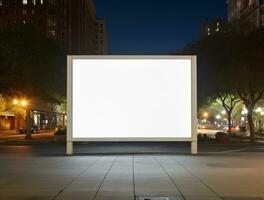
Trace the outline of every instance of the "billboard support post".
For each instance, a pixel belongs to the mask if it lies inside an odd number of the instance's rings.
[[[198,152],[198,148],[197,141],[192,141],[191,144],[191,153],[192,155],[196,155]]]
[[[79,142],[86,141],[84,142],[93,141],[112,141],[116,142],[127,141],[146,141],[159,142],[157,141],[163,142],[167,141],[190,142],[191,146],[191,154],[194,155],[198,153],[197,136],[197,63],[196,56],[68,56],[67,59],[68,64],[67,68],[67,134],[66,155],[73,155],[73,142]],[[73,102],[75,102],[75,105],[83,105],[84,97],[86,98],[85,103],[90,102],[90,99],[87,99],[87,96],[82,96],[80,92],[85,91],[84,93],[89,94],[89,92],[87,88],[81,90],[82,86],[84,82],[78,80],[89,80],[85,74],[89,74],[90,79],[94,81],[94,77],[100,77],[101,72],[104,72],[104,70],[98,70],[95,66],[95,73],[97,76],[92,77],[91,75],[94,71],[87,73],[87,71],[83,72],[84,71],[75,71],[75,67],[73,71],[76,61],[81,61],[85,60],[92,61],[96,59],[96,62],[104,61],[105,65],[99,66],[99,68],[103,66],[108,65],[110,61],[115,60],[119,62],[119,60],[152,60],[150,61],[157,60],[176,60],[180,61],[180,60],[184,61],[188,60],[188,66],[187,64],[188,70],[182,67],[183,71],[175,70],[174,64],[178,62],[173,63],[173,65],[169,64],[170,68],[166,68],[170,70],[173,69],[170,74],[170,79],[172,84],[169,84],[174,86],[167,90],[167,85],[165,84],[167,79],[164,79],[165,76],[161,77],[161,80],[166,80],[159,83],[163,86],[161,91],[160,89],[160,93],[155,90],[151,90],[150,92],[154,92],[154,97],[159,97],[155,95],[162,93],[163,103],[162,105],[166,105],[167,100],[166,98],[164,102],[164,97],[163,90],[167,94],[172,97],[173,101],[169,99],[171,103],[174,107],[174,111],[167,112],[171,117],[167,119],[171,122],[166,126],[167,123],[161,118],[157,118],[159,124],[160,120],[162,126],[156,127],[159,132],[159,135],[154,135],[150,134],[145,137],[135,137],[139,134],[137,132],[133,135],[128,135],[125,137],[119,135],[114,137],[115,133],[112,128],[114,126],[109,126],[109,124],[106,120],[107,127],[112,127],[108,130],[112,130],[112,136],[102,134],[99,130],[103,130],[105,133],[107,129],[101,129],[101,126],[97,123],[98,121],[95,122],[94,119],[99,119],[90,114],[89,118],[83,115],[80,115],[79,111],[82,113],[84,107],[78,106],[79,110],[74,111],[74,107]],[[100,112],[90,112],[95,110],[92,106],[96,105],[98,109],[102,105],[96,102],[102,103],[103,98],[103,105],[105,110],[101,111],[101,113],[111,113],[113,111],[108,109],[109,105],[109,102],[115,102],[110,99],[110,101],[104,101],[105,97],[100,93],[94,91],[96,90],[91,89],[92,93],[90,95],[91,100],[94,104],[90,104],[90,108],[89,113],[93,113],[97,114]],[[184,105],[187,111],[183,111],[185,118],[179,120],[177,125],[173,122],[179,119],[175,116],[177,105],[179,109],[179,105]],[[178,91],[188,91],[187,92],[176,94],[179,95],[183,94],[181,99],[179,101],[177,96],[175,96],[175,89],[180,87],[173,87],[176,85],[179,86],[179,85],[184,86]],[[119,94],[115,92],[115,91],[111,93],[100,85],[103,85],[100,83],[98,88],[102,87],[102,90],[98,89],[95,91],[107,91],[111,98],[113,98],[112,94]],[[130,78],[127,74],[122,68],[121,76],[122,78],[118,80],[120,81],[127,80],[122,77],[123,75],[129,79]],[[164,130],[168,130],[167,127],[173,127],[173,129],[169,130],[167,137],[162,135]],[[147,130],[146,127],[154,127],[156,126],[144,126],[144,124],[142,129],[142,123],[138,123],[142,130]],[[77,98],[82,99],[82,103],[76,104],[76,101],[72,101]],[[86,130],[87,125],[85,121],[90,122],[90,126],[94,127]],[[181,122],[187,122],[183,129],[180,128]],[[99,136],[92,133],[97,131],[93,128],[96,127],[99,132]],[[153,108],[156,109],[158,107],[154,107],[160,103],[155,102],[155,103],[150,105],[154,106]],[[135,130],[130,126],[126,126],[131,128],[126,130],[130,131],[131,130]],[[143,109],[143,113],[149,112],[149,110]],[[161,116],[160,113],[163,114],[163,110],[155,116]],[[114,127],[119,127],[123,123],[119,123]],[[124,126],[120,128],[122,129],[117,128],[118,131],[123,130]],[[158,66],[161,71],[160,72],[164,71],[164,65],[162,69]],[[74,85],[75,81],[78,81],[78,86]],[[78,95],[74,95],[74,91],[78,91]],[[78,133],[86,133],[86,135],[78,135]],[[180,74],[185,74],[186,76],[179,77]],[[183,99],[187,99],[188,104],[183,101]],[[172,110],[167,107],[166,106],[164,110]],[[134,82],[133,81],[127,82],[129,86],[131,86],[130,82]],[[150,79],[151,81],[160,79],[158,78],[154,79]],[[176,133],[180,133],[181,135],[177,137]],[[78,89],[73,91],[73,90],[74,86]],[[150,125],[151,120],[146,122]],[[155,74],[157,76],[157,71],[154,70]],[[146,82],[145,80],[142,85],[144,86]],[[152,84],[157,86],[155,81]],[[141,89],[137,84],[137,89]],[[152,106],[147,108],[152,110]],[[107,114],[105,115],[109,117],[106,119],[111,119]],[[111,76],[107,74],[106,78]],[[111,80],[108,80],[108,83],[111,83]],[[153,96],[150,96],[152,102]],[[109,60],[109,62],[105,62],[105,60]],[[76,69],[80,69],[78,66],[78,64]],[[131,66],[127,69],[131,70]],[[134,114],[134,110],[130,112]],[[114,80],[113,84],[117,83]],[[163,127],[163,130],[158,128]],[[93,84],[89,83],[88,86]],[[114,95],[114,99],[117,99],[115,96]],[[117,102],[121,103],[118,99]],[[126,62],[130,64],[132,62]],[[91,67],[93,65],[87,65]],[[169,94],[168,91],[172,91]],[[150,98],[147,95],[146,98]],[[130,100],[126,101],[130,103]],[[106,109],[109,112],[105,112]],[[122,116],[119,112],[119,116]],[[147,120],[147,117],[143,118]],[[138,118],[132,118],[133,120]],[[82,126],[83,123],[86,126]],[[81,129],[79,127],[85,127]],[[77,127],[78,131],[74,130],[76,129]],[[151,128],[151,131],[155,130]],[[88,69],[84,67],[83,69]],[[134,93],[137,95],[139,93]],[[143,105],[139,104],[141,107]],[[122,108],[120,112],[122,113]],[[182,136],[181,134],[186,134]],[[143,72],[146,73],[146,70]],[[115,106],[118,104],[114,104]],[[178,82],[174,81],[177,80]],[[120,106],[117,107],[120,108]],[[79,117],[82,116],[82,118]]]
[[[73,142],[71,141],[67,141],[66,152],[67,155],[72,155],[73,153]]]
[[[197,135],[197,60],[196,56],[192,56],[192,75],[192,136],[191,149],[191,153],[192,155],[196,155],[198,152]]]
[[[73,57],[69,56],[67,58],[67,129],[66,142],[67,140],[66,149],[66,154],[68,155],[72,155],[73,153],[73,149],[72,132],[72,70],[72,58]]]

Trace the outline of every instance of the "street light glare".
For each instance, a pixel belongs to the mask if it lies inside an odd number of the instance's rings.
[[[28,104],[26,100],[22,100],[21,103],[21,105],[24,107],[28,105],[26,104]]]
[[[256,112],[261,113],[262,112],[262,108],[260,107],[259,106],[256,110]]]
[[[203,116],[206,118],[207,118],[209,114],[206,112],[202,114],[204,115]]]
[[[18,105],[18,100],[16,99],[14,99],[13,103],[14,105]]]
[[[218,120],[222,118],[221,117],[218,113],[218,115],[216,115],[216,119]]]

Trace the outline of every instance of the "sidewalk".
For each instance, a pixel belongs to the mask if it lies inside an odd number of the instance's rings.
[[[141,200],[147,199],[152,200],[245,200],[264,200],[264,192],[263,153],[256,154],[252,153],[231,153],[227,154],[194,156],[184,155],[172,156],[166,155],[162,156],[158,155],[146,156],[147,155],[101,156],[74,156],[70,157],[55,155],[51,155],[35,156],[31,154],[15,153],[0,153],[0,199],[17,200],[17,199],[68,200]]]
[[[0,131],[0,143],[13,142],[27,142],[29,141],[25,140],[25,134],[21,134],[16,131],[18,130],[10,130],[8,131]],[[33,141],[44,142],[51,142],[53,141],[54,131],[42,131],[32,134],[32,139]]]

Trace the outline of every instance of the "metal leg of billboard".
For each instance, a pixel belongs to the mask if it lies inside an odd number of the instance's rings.
[[[197,141],[192,141],[191,144],[191,154],[194,155],[198,154],[198,146]]]
[[[67,141],[66,152],[67,155],[72,155],[73,153],[73,142],[71,141]]]

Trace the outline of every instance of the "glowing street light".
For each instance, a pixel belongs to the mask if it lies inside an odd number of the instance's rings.
[[[14,105],[18,105],[19,103],[17,99],[14,99],[13,103]]]
[[[19,105],[23,107],[26,107],[28,104],[27,100],[24,99],[20,101],[16,99],[14,99],[13,102],[14,105],[19,106]]]
[[[21,102],[21,106],[24,107],[25,107],[29,104],[28,103],[26,100],[22,100]]]
[[[206,118],[210,115],[206,112],[204,112],[203,115],[204,118]]]
[[[259,107],[255,110],[258,114],[259,113],[263,112],[262,108],[260,107]]]
[[[221,119],[221,115],[217,114],[219,115],[216,115],[216,119],[219,120]]]
[[[224,111],[223,109],[222,114],[225,115],[226,113],[225,109]]]

